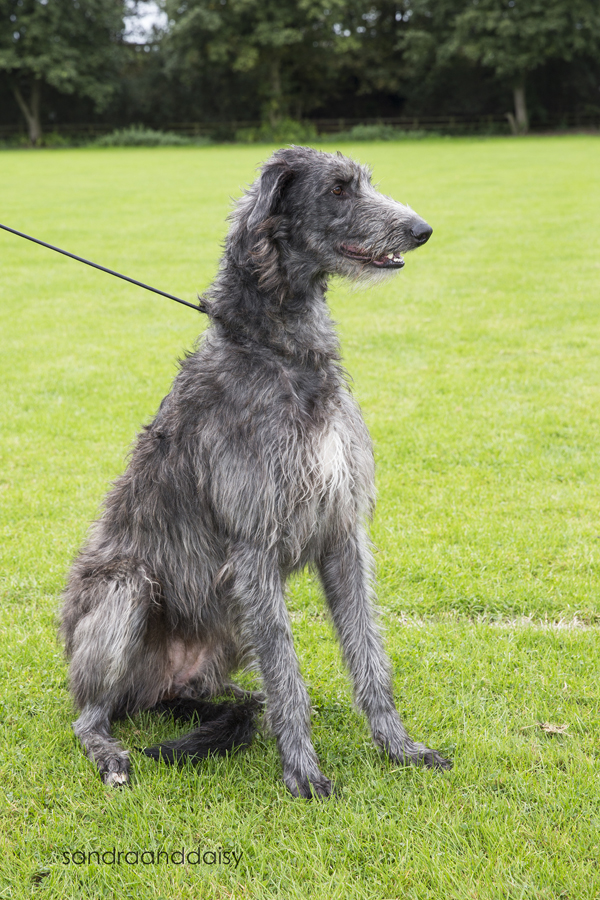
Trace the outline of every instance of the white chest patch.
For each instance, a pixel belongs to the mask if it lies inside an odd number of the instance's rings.
[[[354,481],[353,475],[349,464],[347,444],[335,421],[322,434],[317,451],[317,470],[323,493],[335,496],[350,491]]]

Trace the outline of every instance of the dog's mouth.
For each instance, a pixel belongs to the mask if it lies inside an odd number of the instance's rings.
[[[404,260],[398,252],[392,251],[376,257],[372,254],[355,246],[342,244],[340,248],[341,254],[347,258],[380,268],[385,268],[398,269],[404,266]]]

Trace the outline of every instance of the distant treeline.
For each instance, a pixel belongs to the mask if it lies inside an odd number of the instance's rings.
[[[600,122],[600,0],[323,0],[161,0],[167,24],[155,29],[145,44],[127,43],[124,19],[132,14],[132,4],[121,0],[0,0],[0,127],[25,123],[31,142],[37,142],[43,133],[80,123],[140,124],[157,129],[169,128],[172,123],[207,122],[226,139],[230,122],[256,121],[274,129],[284,120],[459,116],[480,119],[507,115],[512,131],[572,124],[574,120]]]

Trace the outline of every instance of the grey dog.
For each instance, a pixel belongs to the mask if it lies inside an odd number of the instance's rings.
[[[339,345],[324,297],[331,274],[366,280],[402,268],[402,253],[426,243],[433,229],[409,208],[375,191],[367,169],[343,156],[295,146],[275,152],[234,210],[219,271],[204,303],[211,322],[195,353],[186,358],[155,418],[139,435],[127,468],[107,496],[104,509],[72,567],[62,613],[62,632],[70,662],[71,689],[81,713],[73,728],[107,784],[123,784],[129,780],[129,757],[109,731],[114,718],[154,707],[201,719],[199,727],[188,736],[145,752],[171,761],[229,750],[250,741],[260,700],[228,681],[234,670],[251,663],[258,667],[266,696],[265,724],[277,739],[285,783],[295,797],[328,796],[333,785],[322,773],[311,741],[309,698],[299,670],[285,598],[285,583],[291,573],[309,564],[317,570],[353,683],[356,703],[367,716],[375,743],[394,761],[447,769],[452,763],[408,735],[395,708],[389,667],[372,609],[373,562],[366,526],[374,506],[374,462],[369,435],[340,365]],[[229,692],[229,702],[209,702]]]

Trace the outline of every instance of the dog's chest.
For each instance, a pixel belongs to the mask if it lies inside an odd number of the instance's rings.
[[[284,483],[281,498],[286,508],[284,515],[284,545],[289,544],[289,557],[306,561],[330,535],[352,531],[357,522],[370,512],[373,500],[373,457],[370,439],[358,408],[349,394],[345,393],[334,397],[320,410],[321,414],[313,426],[303,429],[299,443],[289,442],[283,454]],[[287,453],[295,445],[296,452]]]
[[[333,497],[340,495],[350,495],[355,484],[356,478],[351,450],[352,436],[337,416],[317,435],[314,446],[311,450],[314,457],[314,488],[316,493]]]
[[[370,491],[373,478],[373,466],[371,441],[358,406],[348,390],[336,374],[320,385],[312,385],[312,391],[298,380],[284,378],[284,382],[290,385],[290,394],[295,400],[288,408],[289,415],[284,426],[283,445],[284,457],[290,449],[292,457],[286,463],[293,480],[302,484],[305,492],[313,498],[335,497],[339,500],[360,494],[363,490]]]

